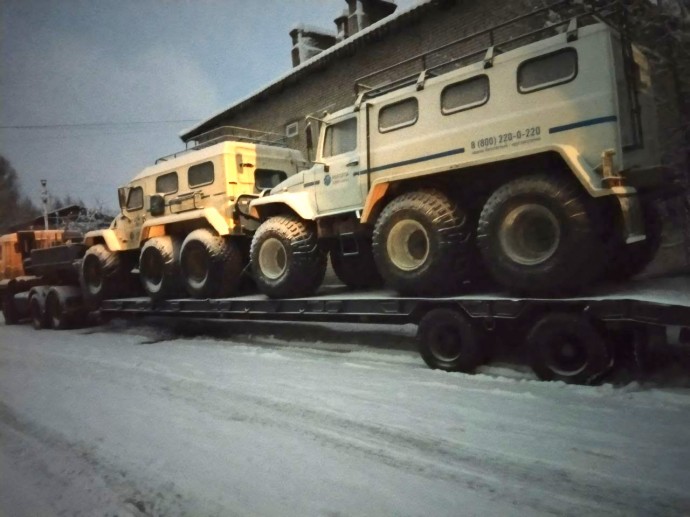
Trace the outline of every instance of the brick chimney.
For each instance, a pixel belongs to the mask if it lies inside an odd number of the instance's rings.
[[[396,9],[396,4],[389,0],[346,0],[348,5],[347,14],[347,20],[345,32],[347,37],[351,36],[386,17],[393,13]],[[340,17],[335,20],[338,27]]]
[[[308,27],[304,25],[298,25],[289,32],[292,39],[292,52],[291,50],[293,68],[333,45],[336,43],[336,38],[332,33],[316,27]]]
[[[297,66],[338,42],[342,41],[393,13],[397,7],[393,0],[346,0],[347,8],[334,20],[337,31],[335,36],[331,33],[317,27],[309,27],[301,24],[293,28],[289,33],[292,40],[292,48],[291,52],[293,68]]]

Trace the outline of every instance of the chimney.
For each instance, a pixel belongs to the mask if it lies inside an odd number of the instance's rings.
[[[337,33],[336,40],[339,42],[349,37],[348,26],[348,14],[349,16],[348,8],[342,11],[341,15],[337,17],[334,21],[336,25]]]
[[[302,63],[326,49],[332,46],[336,43],[336,38],[332,33],[316,27],[308,27],[304,25],[298,25],[289,32],[292,39],[292,51],[291,51],[293,67],[299,66]]]
[[[348,16],[345,25],[345,38],[349,37],[373,24],[390,15],[396,10],[397,6],[392,0],[346,0],[348,5],[347,13],[342,14]],[[340,35],[340,30],[339,21],[342,16],[335,20]]]

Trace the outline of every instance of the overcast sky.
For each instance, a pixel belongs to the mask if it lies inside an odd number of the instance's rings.
[[[38,204],[41,178],[47,179],[51,192],[58,196],[74,195],[89,204],[102,203],[109,208],[116,208],[116,190],[158,157],[184,148],[178,133],[266,85],[291,68],[289,30],[300,22],[336,31],[333,20],[347,5],[343,0],[0,0],[0,53],[0,153],[10,160],[20,177],[22,189]],[[417,0],[397,0],[398,10],[411,6]]]

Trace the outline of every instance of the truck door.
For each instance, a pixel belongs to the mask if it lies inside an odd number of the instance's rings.
[[[349,209],[355,210],[361,208],[363,201],[360,185],[360,173],[365,173],[366,164],[360,159],[361,147],[358,143],[357,116],[353,115],[347,118],[326,126],[322,134],[322,140],[320,160],[325,165],[321,171],[318,170],[313,178],[317,204],[320,214],[342,211]]]

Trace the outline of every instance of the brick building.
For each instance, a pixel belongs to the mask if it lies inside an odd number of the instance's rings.
[[[345,0],[345,10],[335,18],[333,31],[299,25],[291,30],[292,49],[286,44],[286,52],[291,51],[293,68],[270,84],[185,132],[181,137],[185,142],[204,140],[203,133],[225,126],[239,126],[285,135],[288,146],[302,150],[306,155],[305,117],[310,114],[318,116],[325,111],[332,112],[352,104],[356,98],[355,83],[358,79],[369,87],[429,68],[500,42],[533,29],[547,26],[567,15],[573,9],[580,9],[582,2],[567,2],[551,0],[422,0],[411,8],[400,10],[390,0]],[[682,96],[673,93],[674,83],[668,75],[657,78],[657,89],[667,94],[659,104],[660,140],[665,146],[666,162],[675,165],[682,184],[687,188],[687,152],[677,152],[685,147],[683,124],[688,115],[677,104]],[[674,261],[690,265],[690,213],[683,213],[690,204],[686,191],[685,202],[672,202],[668,206],[684,250],[675,252]],[[451,43],[536,10],[542,10],[539,14],[484,35],[455,44]],[[393,65],[407,60],[407,64],[388,70]]]

